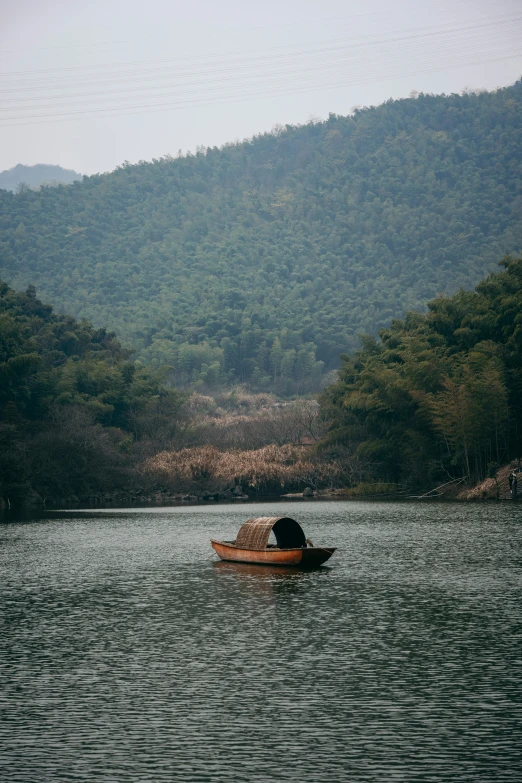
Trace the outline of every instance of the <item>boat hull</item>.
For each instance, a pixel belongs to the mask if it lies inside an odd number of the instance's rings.
[[[273,566],[297,566],[302,568],[318,566],[327,561],[334,552],[336,548],[327,548],[313,547],[289,549],[280,549],[273,547],[257,550],[237,547],[231,542],[211,540],[212,547],[222,560]]]

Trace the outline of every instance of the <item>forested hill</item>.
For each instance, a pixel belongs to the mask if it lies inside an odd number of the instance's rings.
[[[19,164],[10,169],[0,172],[0,189],[10,190],[14,192],[24,186],[32,188],[39,188],[42,184],[53,185],[60,183],[66,184],[82,180],[82,175],[73,170],[65,169],[56,165],[39,164],[28,166]]]
[[[65,311],[111,328],[144,359],[174,365],[179,383],[198,381],[209,386],[240,380],[284,393],[306,391],[322,371],[335,366],[340,352],[354,349],[359,332],[374,333],[407,309],[423,307],[434,295],[472,287],[505,252],[518,252],[522,246],[522,83],[489,93],[442,96],[421,95],[298,127],[291,126],[247,141],[172,159],[123,166],[111,174],[92,176],[70,186],[16,194],[0,191],[1,251],[0,274],[18,289],[34,283],[40,295]]]

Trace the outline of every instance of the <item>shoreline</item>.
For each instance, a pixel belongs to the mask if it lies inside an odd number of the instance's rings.
[[[305,502],[336,501],[399,502],[407,503],[423,501],[432,503],[517,502],[522,496],[522,491],[513,494],[509,488],[508,475],[514,468],[512,463],[501,467],[493,477],[487,478],[474,485],[463,485],[459,479],[415,495],[407,495],[405,490],[393,491],[393,485],[381,483],[361,483],[353,487],[313,489],[310,485],[297,492],[284,492],[282,486],[279,491],[266,492],[254,492],[252,486],[248,495],[239,483],[220,491],[210,491],[195,487],[191,491],[181,492],[156,486],[148,489],[138,487],[87,494],[80,496],[72,495],[44,498],[36,492],[29,491],[25,496],[10,502],[0,497],[0,520],[21,514],[35,514],[47,512],[136,508],[183,507],[206,505]]]
[[[517,502],[521,497],[509,498],[475,497],[467,498],[453,496],[420,498],[385,495],[362,495],[321,494],[312,496],[293,495],[264,495],[245,498],[224,498],[217,500],[208,499],[160,501],[153,502],[148,499],[141,503],[120,501],[97,503],[74,502],[57,505],[41,506],[19,505],[9,508],[0,508],[0,524],[13,520],[44,518],[48,515],[64,513],[80,514],[101,511],[117,511],[200,507],[207,506],[211,507],[227,505],[245,505],[287,503],[318,503],[323,502],[336,503],[340,502],[359,503],[392,503],[411,504],[419,502],[433,504],[472,504]]]

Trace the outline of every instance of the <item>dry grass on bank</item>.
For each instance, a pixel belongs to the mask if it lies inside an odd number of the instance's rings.
[[[186,447],[195,447],[214,446],[223,451],[254,451],[272,444],[282,446],[286,444],[297,445],[316,443],[325,432],[325,424],[320,420],[318,403],[314,400],[302,399],[289,402],[279,402],[268,395],[247,395],[238,391],[221,400],[194,394],[189,400],[191,416],[190,441],[182,444]]]
[[[515,467],[516,470],[519,464],[515,461],[503,466],[496,472],[495,476],[486,478],[475,486],[466,488],[459,491],[456,497],[460,500],[497,499],[504,499],[512,497],[509,487],[509,475]],[[522,489],[519,481],[519,495]]]
[[[315,487],[327,484],[335,478],[332,474],[333,466],[310,460],[305,448],[288,445],[278,446],[270,445],[260,449],[243,451],[237,450],[222,452],[211,446],[184,449],[178,452],[164,451],[145,461],[141,469],[148,477],[176,491],[204,490],[208,492],[218,492],[239,485],[244,491],[259,492],[276,492],[282,489],[298,489],[307,486]]]

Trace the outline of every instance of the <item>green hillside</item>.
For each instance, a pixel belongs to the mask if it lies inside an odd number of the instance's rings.
[[[64,310],[112,329],[145,360],[174,366],[177,383],[219,384],[245,380],[258,389],[274,389],[280,393],[303,393],[318,385],[321,373],[337,365],[339,352],[355,349],[359,332],[374,333],[410,308],[421,308],[436,295],[474,286],[505,252],[518,252],[522,247],[522,82],[490,93],[443,96],[421,95],[298,127],[288,127],[247,141],[172,159],[123,166],[110,174],[87,177],[79,184],[16,194],[0,191],[0,275],[18,289],[34,283],[40,296]]]

